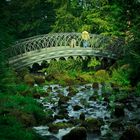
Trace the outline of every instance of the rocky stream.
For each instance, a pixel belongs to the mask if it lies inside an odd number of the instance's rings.
[[[109,92],[104,94],[103,90],[104,86],[100,84],[96,85],[90,84],[86,84],[84,85],[70,86],[64,87],[57,85],[49,85],[44,86],[42,90],[46,91],[48,92],[48,96],[38,98],[37,100],[42,106],[45,112],[50,113],[50,118],[49,116],[48,121],[45,125],[32,127],[36,133],[40,135],[44,140],[75,140],[73,139],[80,140],[131,140],[135,138],[134,140],[139,140],[140,138],[140,97],[137,98],[131,95],[124,99],[116,100],[111,100],[112,96]]]

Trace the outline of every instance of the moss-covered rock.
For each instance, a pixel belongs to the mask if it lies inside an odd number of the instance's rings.
[[[100,83],[105,82],[107,82],[110,78],[108,72],[105,70],[98,70],[94,75],[94,77],[93,77],[95,81]]]
[[[77,94],[78,93],[78,89],[74,88],[76,87],[70,86],[69,85],[68,92],[69,90],[68,96],[73,96]]]
[[[93,80],[93,79],[92,75],[90,75],[86,73],[81,73],[77,76],[76,80],[80,81],[78,82],[82,84],[83,84],[92,82]]]
[[[60,123],[55,123],[49,124],[49,131],[53,133],[58,133],[59,129],[68,128],[74,126],[72,124],[68,123],[58,122]]]
[[[88,118],[82,123],[82,127],[83,125],[87,130],[87,132],[94,133],[100,133],[100,128],[102,124],[100,120],[95,118]]]
[[[85,113],[81,113],[79,117],[80,120],[84,121],[85,119]]]
[[[26,74],[24,77],[24,82],[29,85],[32,86],[35,84],[35,81],[32,75],[30,74]]]
[[[98,82],[94,82],[92,85],[92,88],[96,90],[100,89],[99,88],[99,83]]]
[[[58,103],[58,105],[67,104],[68,100],[69,102],[70,97],[66,96],[64,96],[62,95],[59,100]]]
[[[73,105],[73,110],[76,111],[77,111],[83,108],[79,105],[75,105],[74,107]]]
[[[111,121],[110,128],[115,131],[119,131],[124,129],[124,127],[122,121],[123,120],[118,119],[116,120]]]
[[[98,99],[99,95],[97,94],[93,94],[93,95],[89,97],[89,101],[96,101]]]
[[[140,132],[136,127],[132,126],[131,126],[127,128],[124,132],[120,138],[120,140],[140,140]]]
[[[45,83],[45,76],[41,75],[33,75],[33,77],[35,81],[35,83],[40,85],[41,84]]]
[[[70,132],[62,137],[62,140],[86,140],[87,138],[87,133],[85,128],[83,127],[79,127],[72,129]]]
[[[117,117],[123,117],[125,115],[124,108],[124,104],[117,103],[115,104],[115,108],[114,115]]]

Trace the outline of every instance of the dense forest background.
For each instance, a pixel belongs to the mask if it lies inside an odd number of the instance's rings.
[[[22,85],[17,86],[18,80],[16,77],[16,73],[8,66],[7,62],[7,58],[2,50],[10,46],[17,40],[32,36],[54,32],[81,32],[85,30],[93,34],[100,34],[104,35],[115,36],[124,38],[125,42],[125,55],[121,60],[118,60],[118,67],[125,65],[129,66],[127,73],[131,85],[137,88],[138,92],[140,92],[140,9],[140,0],[1,0],[0,5],[0,70],[0,95],[1,99],[0,104],[3,104],[6,100],[11,101],[12,97],[8,98],[9,95],[12,95],[23,103],[28,105],[28,101],[33,104],[35,102],[30,102],[30,98],[26,100],[18,95],[22,88]],[[34,139],[34,135],[26,131],[25,135],[22,133],[25,132],[24,127],[19,124],[12,118],[9,119],[9,116],[6,118],[1,117],[4,112],[9,111],[0,105],[0,115],[1,113],[0,124],[1,124],[0,129],[3,134],[0,135],[3,139],[1,140],[6,140],[3,135],[6,135],[5,131],[10,132],[17,130],[20,128],[19,135],[14,133],[13,134],[9,133],[8,139],[14,135],[16,139],[24,140],[25,139]],[[9,125],[9,130],[4,126]],[[39,109],[38,110],[34,110],[35,113],[37,113]],[[43,118],[42,114],[38,116]],[[13,105],[16,106],[16,104]]]
[[[139,44],[140,42],[140,26],[139,19],[140,11],[139,13],[140,1],[138,0],[127,0],[129,1],[121,0],[111,0],[113,1],[105,0],[60,0],[61,1],[53,0],[19,0],[21,1],[15,0],[2,0],[0,4],[0,41],[0,50],[4,49],[12,44],[16,40],[41,34],[46,34],[52,32],[81,32],[86,29],[88,32],[93,33],[113,36],[124,37],[125,41],[125,49],[126,55],[123,59],[125,64],[130,64],[131,69],[130,78],[133,85],[139,82],[140,54]],[[5,67],[3,63],[7,59],[2,57],[5,54],[1,54],[1,73],[3,77],[7,71],[2,71]]]

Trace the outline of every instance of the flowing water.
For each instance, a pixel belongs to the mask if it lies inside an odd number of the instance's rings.
[[[107,110],[108,103],[104,101],[100,100],[94,101],[90,101],[89,99],[95,92],[92,87],[92,84],[88,84],[81,86],[77,86],[76,89],[78,91],[76,95],[71,97],[71,98],[67,103],[67,109],[69,118],[79,119],[80,114],[83,113],[85,114],[85,118],[99,118],[103,120],[105,123],[110,117],[110,111]],[[43,97],[39,98],[41,99],[36,100],[43,105],[45,111],[49,109],[54,110],[53,112],[53,116],[57,115],[58,113],[59,108],[58,103],[59,100],[58,93],[59,95],[58,91],[65,96],[68,96],[69,91],[68,88],[70,87],[63,87],[59,85],[52,85],[48,86],[44,86],[43,89],[43,90],[47,91],[48,89],[52,89],[51,90],[49,93],[49,97],[50,99]],[[37,133],[43,136],[54,136],[60,140],[61,140],[62,136],[68,133],[73,127],[72,128],[60,129],[58,133],[56,134],[54,134],[48,131],[48,126],[37,126],[39,127],[34,127]],[[101,127],[101,133],[103,136],[106,132],[108,128],[107,124],[105,124],[105,125]],[[63,119],[57,119],[53,122],[67,122],[70,120],[65,118]],[[94,138],[95,140],[99,138],[98,137],[94,135],[90,134],[88,136],[88,140],[90,140]],[[77,105],[81,107],[81,109],[75,111],[72,107]],[[99,94],[97,95],[101,95],[101,90],[102,86],[100,85],[98,90],[96,92]],[[50,140],[53,140],[53,138],[50,138]]]
[[[52,114],[53,117],[59,114],[60,108],[59,101],[60,97],[59,94],[64,95],[66,98],[68,95],[70,98],[67,102],[62,105],[66,109],[68,117],[61,119],[56,119],[51,123],[65,122],[67,122],[66,123],[70,121],[70,119],[79,119],[81,113],[85,114],[85,118],[96,118],[101,120],[104,122],[100,129],[101,134],[99,135],[88,133],[87,136],[87,140],[100,140],[104,136],[110,132],[112,133],[114,137],[109,140],[118,140],[119,138],[118,136],[122,134],[122,129],[121,131],[117,130],[118,131],[114,132],[110,129],[110,122],[116,120],[120,123],[121,123],[125,126],[126,126],[131,123],[132,124],[140,129],[140,116],[139,118],[140,110],[140,98],[135,98],[134,101],[129,102],[125,103],[126,108],[125,106],[124,112],[125,110],[125,116],[119,121],[117,120],[121,118],[112,118],[111,113],[111,112],[108,108],[108,102],[104,101],[102,98],[102,85],[99,85],[99,89],[94,89],[92,88],[92,84],[88,84],[84,85],[80,85],[75,87],[77,91],[77,93],[73,96],[69,96],[69,92],[69,87],[63,87],[59,85],[54,85],[44,86],[43,89],[44,91],[48,91],[49,95],[46,97],[42,97],[36,100],[43,105],[45,111],[51,110]],[[49,131],[49,127],[47,125],[35,127],[33,128],[36,132],[37,133],[42,136],[47,140],[61,140],[64,135],[70,132],[73,128],[77,126],[78,125],[74,125],[73,127],[63,129],[59,129],[58,133],[52,133]],[[99,95],[97,99],[95,100],[91,100],[91,98],[94,94]],[[81,107],[78,109],[74,109],[74,105],[75,106]]]

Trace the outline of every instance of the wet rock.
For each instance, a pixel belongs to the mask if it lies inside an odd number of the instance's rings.
[[[68,96],[75,96],[78,92],[78,90],[74,87],[70,86],[68,89],[69,93],[68,92]]]
[[[67,104],[68,100],[69,102],[70,97],[66,96],[61,96],[58,102],[58,104],[59,106],[63,104]]]
[[[120,138],[120,140],[140,140],[140,132],[136,127],[132,126],[131,126],[127,128]]]
[[[117,117],[123,117],[125,115],[124,108],[124,104],[122,104],[116,103],[115,108],[114,115]]]
[[[53,122],[55,119],[52,115],[47,115],[44,121],[44,124]]]
[[[108,93],[102,93],[102,95],[104,99],[104,101],[109,102],[110,100],[109,101],[110,94]]]
[[[79,117],[80,120],[84,121],[85,119],[85,114],[83,113],[81,113]]]
[[[73,118],[75,117],[70,117],[68,122],[74,125],[75,126],[80,124],[81,122],[81,120],[77,119]]]
[[[60,122],[56,123],[49,124],[49,129],[48,130],[53,133],[58,133],[59,129],[62,129],[72,127],[72,124]]]
[[[99,83],[95,82],[92,84],[92,88],[97,90],[98,88],[99,90]]]
[[[79,127],[72,129],[70,132],[62,137],[62,140],[86,140],[87,138],[87,133],[85,128],[83,127]]]
[[[55,119],[57,116],[57,119],[65,119],[63,118],[68,119],[69,118],[67,109],[61,106],[61,108],[59,110],[57,115],[55,115]]]
[[[62,91],[58,89],[57,88],[56,93],[61,94],[62,92]]]
[[[39,140],[60,140],[58,138],[52,135],[47,135],[49,136],[39,136],[39,138],[38,136]]]
[[[73,110],[76,111],[77,111],[83,108],[79,105],[75,105],[74,107],[73,105]]]
[[[47,92],[52,92],[52,87],[49,86],[47,89]]]
[[[58,89],[60,88],[56,86],[55,85],[54,90],[56,90],[61,91]]]
[[[60,119],[68,118],[68,115],[62,114],[57,114],[59,115],[55,115],[54,118],[55,120]]]
[[[98,95],[97,94],[93,94],[93,95],[89,97],[89,101],[97,101],[98,97]]]
[[[86,128],[87,130],[87,132],[92,133],[96,133],[100,134],[100,128],[102,124],[101,123],[99,119],[95,118],[87,118],[82,124],[82,126]]]
[[[86,90],[87,89],[90,89],[91,87],[91,85],[85,85]]]
[[[119,131],[124,129],[123,122],[122,124],[122,120],[118,119],[119,120],[113,120],[110,125],[110,128],[115,131]]]
[[[87,89],[84,87],[80,89],[82,90],[80,91],[85,91]]]

